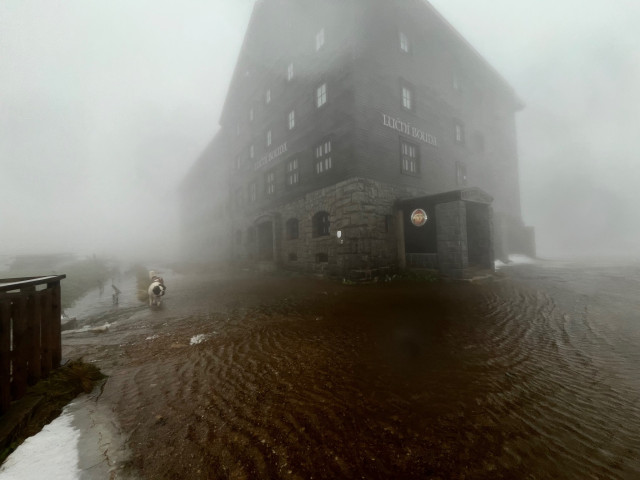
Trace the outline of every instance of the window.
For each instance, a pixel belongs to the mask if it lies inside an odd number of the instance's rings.
[[[293,129],[295,125],[295,111],[293,110],[289,112],[288,119],[288,124],[289,130]]]
[[[324,252],[320,252],[322,253],[317,253],[315,256],[316,263],[328,263],[328,254]]]
[[[236,206],[239,207],[241,207],[242,206],[244,202],[244,198],[242,188],[237,188],[235,194]]]
[[[287,176],[286,180],[287,186],[292,186],[298,183],[299,179],[298,166],[298,159],[292,159],[287,164]]]
[[[272,142],[272,134],[271,130],[268,130],[266,134],[266,144],[267,146],[271,146]]]
[[[297,218],[292,218],[286,221],[286,238],[289,240],[299,239],[299,223]]]
[[[287,81],[291,81],[294,77],[294,67],[293,63],[291,63],[288,65],[287,72]]]
[[[325,32],[323,27],[316,35],[316,51],[318,51],[321,49],[325,42]]]
[[[463,89],[463,84],[462,79],[459,73],[454,71],[452,75],[452,86],[455,91],[461,92]]]
[[[249,149],[249,153],[250,159],[254,159],[255,157],[255,150],[254,145],[250,145]]]
[[[249,198],[250,202],[255,203],[257,199],[257,184],[253,181],[249,186]]]
[[[401,163],[402,173],[405,174],[415,175],[419,174],[419,164],[418,147],[415,145],[405,141],[401,139]]]
[[[257,234],[256,233],[256,228],[252,226],[247,229],[247,239],[248,243],[252,243],[256,241]]]
[[[275,173],[272,171],[266,173],[265,178],[266,187],[266,191],[268,195],[273,195],[275,192]]]
[[[317,108],[319,108],[326,103],[327,99],[327,87],[326,82],[319,87],[317,88],[316,97],[316,104]]]
[[[267,89],[265,95],[265,103],[268,104],[271,102],[271,90],[269,89]]]
[[[330,225],[329,216],[328,212],[323,211],[316,213],[313,217],[313,237],[328,236],[329,234],[329,229]]]
[[[288,254],[288,257],[289,261],[293,262],[298,260],[297,254],[293,252],[292,252]]]
[[[320,174],[329,170],[332,168],[331,149],[331,142],[332,141],[328,140],[318,145],[315,149],[315,161],[316,173]]]
[[[464,127],[459,121],[454,121],[454,137],[455,143],[460,144],[465,144]]]
[[[402,107],[408,110],[412,110],[413,108],[414,100],[413,89],[406,85],[402,85]]]
[[[459,186],[466,186],[467,184],[467,173],[466,166],[459,162],[456,162],[456,184]]]
[[[400,46],[401,50],[407,53],[409,53],[409,40],[407,36],[404,32],[400,32],[399,34]]]
[[[485,142],[483,134],[480,132],[475,132],[473,136],[473,143],[476,151],[480,153],[484,153],[485,149]]]
[[[239,156],[235,158],[234,162],[234,166],[236,170],[240,170],[242,166],[242,161],[240,156]]]
[[[253,106],[251,109],[250,107],[249,114],[249,120],[251,123],[254,119],[254,111]]]

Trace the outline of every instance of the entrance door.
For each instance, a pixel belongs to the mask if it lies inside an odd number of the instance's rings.
[[[262,223],[257,226],[258,240],[258,260],[263,261],[271,261],[274,259],[273,248],[273,222],[268,221]]]

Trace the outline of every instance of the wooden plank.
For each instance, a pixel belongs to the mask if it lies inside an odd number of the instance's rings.
[[[27,333],[27,298],[22,295],[15,295],[12,302],[11,311],[13,339],[12,358],[12,380],[11,391],[13,400],[19,399],[25,394],[27,387],[28,344],[29,340]]]
[[[0,292],[6,292],[16,290],[21,290],[26,287],[42,285],[62,280],[67,277],[64,274],[60,275],[37,277],[27,277],[20,279],[0,279]]]
[[[11,301],[9,295],[1,295],[0,298],[0,414],[8,410],[11,400],[11,362],[10,358],[11,342]]]
[[[41,377],[41,304],[39,296],[34,290],[27,298],[27,335],[29,340],[28,349],[28,385],[34,385]]]
[[[52,369],[53,365],[52,358],[52,326],[51,315],[52,305],[51,290],[47,289],[40,292],[40,296],[42,312],[41,331],[42,344],[41,353],[41,371],[43,377],[47,377]]]
[[[59,368],[61,361],[61,316],[62,312],[61,301],[61,288],[60,283],[58,280],[57,282],[49,283],[48,287],[51,291],[52,306],[51,315],[52,352],[52,368]]]

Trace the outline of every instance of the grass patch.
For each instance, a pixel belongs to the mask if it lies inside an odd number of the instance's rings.
[[[98,383],[107,377],[95,366],[78,360],[70,362],[52,372],[48,378],[40,381],[35,385],[29,388],[25,397],[31,397],[40,398],[41,400],[26,422],[13,432],[12,438],[0,440],[3,446],[0,450],[0,464],[27,438],[38,433],[46,425],[59,416],[63,408],[67,404],[81,393],[90,393]],[[10,416],[12,411],[8,411],[6,416]],[[2,420],[11,421],[4,418]]]

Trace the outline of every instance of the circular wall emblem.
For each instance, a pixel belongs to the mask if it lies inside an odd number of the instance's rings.
[[[426,213],[423,209],[415,209],[411,214],[411,220],[412,224],[418,227],[424,226],[427,221],[428,217]]]

